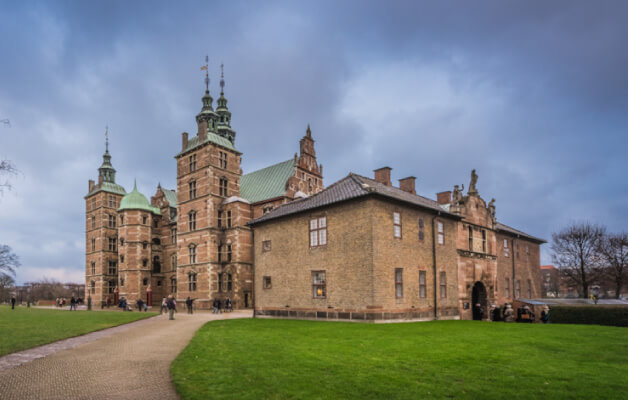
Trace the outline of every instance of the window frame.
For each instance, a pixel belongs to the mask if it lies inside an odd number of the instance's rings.
[[[271,289],[272,287],[272,281],[271,276],[263,276],[262,281],[262,288],[265,289]]]
[[[398,211],[394,211],[393,214],[393,237],[397,239],[401,239],[402,237],[402,220],[401,213]]]
[[[444,227],[444,223],[441,221],[436,221],[437,229],[437,243],[440,245],[445,245]]]
[[[505,297],[508,298],[510,297],[510,280],[507,276],[505,279]]]
[[[328,242],[327,227],[327,216],[319,216],[321,217],[310,218],[308,223],[309,233],[309,240],[310,248],[326,246]],[[321,221],[324,224],[321,227]]]
[[[219,195],[223,197],[228,197],[228,180],[226,177],[222,177],[220,178],[219,179]]]
[[[198,198],[197,197],[197,191],[196,184],[196,180],[192,180],[188,182],[188,192],[189,198],[190,200]]]
[[[188,159],[189,172],[193,172],[196,171],[197,167],[197,159],[196,154],[193,154],[189,156]]]
[[[263,240],[262,243],[262,252],[270,252],[272,249],[272,241],[270,240]]]
[[[188,272],[188,291],[193,292],[193,291],[197,291],[197,273],[192,271],[190,272]]]
[[[326,277],[326,270],[311,270],[312,294],[312,299],[326,299],[327,297],[326,282],[327,284]],[[322,281],[318,280],[319,274],[322,274]],[[318,289],[322,290],[320,296],[318,293]]]
[[[419,298],[427,298],[427,286],[426,281],[427,283],[427,277],[426,270],[419,270]]]
[[[446,271],[439,271],[439,298],[442,299],[446,299],[447,297],[447,278]]]
[[[403,297],[403,268],[395,268],[394,272],[395,292],[395,298],[398,299],[402,299]]]
[[[192,211],[188,212],[188,227],[189,231],[194,231],[197,229],[196,226],[196,220],[197,212],[194,210],[190,210]]]
[[[193,243],[188,246],[189,262],[189,264],[196,264],[197,262],[197,245]]]

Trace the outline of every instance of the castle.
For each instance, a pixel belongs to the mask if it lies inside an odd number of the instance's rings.
[[[129,193],[117,183],[107,144],[97,183],[90,180],[86,203],[86,293],[97,305],[124,297],[132,304],[140,298],[154,306],[171,293],[179,300],[193,297],[198,308],[210,308],[212,300],[230,298],[236,308],[254,308],[256,316],[360,320],[365,321],[458,318],[480,318],[474,305],[487,306],[540,295],[540,246],[545,241],[497,222],[494,199],[487,204],[477,189],[478,175],[473,171],[466,196],[457,185],[452,191],[440,192],[435,201],[417,194],[414,177],[402,178],[398,188],[392,185],[390,167],[377,169],[372,179],[353,173],[324,189],[322,165],[318,164],[310,126],[300,141],[300,153],[283,162],[243,175],[240,166],[242,155],[235,147],[236,132],[232,128],[222,78],[221,91],[215,111],[208,85],[202,100],[202,110],[196,115],[197,133],[192,137],[183,132],[181,151],[175,155],[177,166],[177,191],[158,187],[150,201],[134,187]]]

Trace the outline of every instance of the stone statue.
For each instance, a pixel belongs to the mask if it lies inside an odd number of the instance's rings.
[[[488,212],[494,222],[496,219],[496,215],[495,200],[496,199],[492,198],[488,205]]]
[[[459,188],[459,185],[454,185],[453,196],[453,204],[457,204],[462,200],[463,196],[462,197],[462,192],[464,189],[464,183],[462,186],[462,189]]]
[[[468,191],[468,194],[476,194],[477,196],[478,192],[476,187],[477,179],[478,181],[478,176],[475,169],[473,169],[471,173],[471,179]]]

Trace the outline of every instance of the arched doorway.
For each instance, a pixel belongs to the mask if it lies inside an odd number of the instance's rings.
[[[477,307],[477,304],[480,304],[482,310],[485,316],[487,312],[487,293],[484,284],[478,281],[474,285],[472,291],[472,302],[473,320],[481,320],[482,316]]]

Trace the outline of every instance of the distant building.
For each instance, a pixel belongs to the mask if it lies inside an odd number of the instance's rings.
[[[541,272],[542,290],[542,297],[558,297],[560,293],[560,279],[557,268],[552,265],[545,265],[540,267]]]

